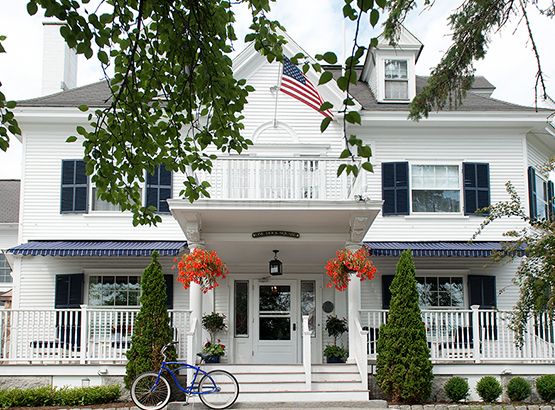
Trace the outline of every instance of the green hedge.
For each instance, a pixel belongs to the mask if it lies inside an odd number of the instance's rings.
[[[0,408],[19,407],[63,406],[77,406],[103,404],[117,401],[120,397],[122,393],[121,385],[107,385],[105,386],[99,386],[76,388],[71,388],[67,387],[59,388],[49,386],[27,389],[0,389]]]

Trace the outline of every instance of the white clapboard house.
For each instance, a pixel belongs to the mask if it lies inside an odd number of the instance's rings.
[[[123,375],[133,322],[139,307],[140,279],[154,249],[160,253],[168,288],[168,306],[181,359],[193,360],[208,336],[200,327],[201,315],[215,311],[227,315],[227,330],[216,335],[227,348],[221,364],[239,376],[242,392],[239,400],[368,400],[368,381],[373,376],[379,325],[386,319],[390,295],[389,288],[400,253],[409,247],[413,251],[429,345],[436,376],[462,375],[474,381],[483,375],[555,373],[555,343],[552,325],[530,327],[523,349],[517,349],[505,318],[519,296],[512,281],[517,264],[484,266],[506,231],[523,226],[519,220],[509,219],[496,222],[473,243],[467,244],[483,219],[475,210],[508,198],[504,183],[511,181],[534,217],[547,216],[554,185],[536,170],[555,152],[555,132],[547,117],[552,113],[492,99],[493,85],[479,76],[459,109],[436,112],[418,123],[407,119],[407,104],[427,81],[414,73],[423,45],[405,29],[396,50],[382,40],[359,69],[359,85],[350,88],[363,124],[347,128],[371,146],[374,171],[354,177],[335,176],[344,145],[342,115],[336,111],[329,129],[320,133],[321,112],[276,89],[283,65],[268,62],[250,46],[234,59],[234,74],[255,87],[244,110],[244,134],[255,144],[244,154],[220,154],[211,174],[198,173],[197,178],[211,182],[210,198],[191,202],[178,196],[184,176],[160,169],[145,182],[144,203],[157,205],[163,221],[157,227],[133,226],[131,215],[97,199],[94,188],[85,174],[82,144],[64,142],[88,117],[76,108],[83,103],[94,109],[104,107],[109,96],[105,81],[71,89],[71,79],[65,80],[68,90],[17,103],[16,114],[22,129],[23,157],[19,244],[9,250],[14,258],[13,309],[2,312],[1,355],[3,374],[47,379],[58,385],[79,384],[84,377],[94,384]],[[216,290],[203,294],[197,287],[185,290],[177,279],[174,258],[199,246],[216,251],[231,272]],[[354,280],[343,293],[326,286],[325,264],[342,247],[356,248],[366,244],[379,274],[371,281]],[[340,342],[350,349],[346,364],[326,364],[321,351],[331,340],[323,329],[328,315],[348,318],[349,330]],[[339,107],[344,96],[333,81],[318,87],[319,94]],[[283,303],[276,311],[259,302],[261,295],[276,294]],[[282,264],[282,275],[269,275],[269,263],[276,253]],[[289,57],[303,51],[291,38],[284,51]],[[318,76],[310,70],[305,76],[316,85]]]

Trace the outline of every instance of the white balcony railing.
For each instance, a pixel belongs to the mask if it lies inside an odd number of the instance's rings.
[[[134,329],[134,322],[139,309],[97,309],[84,306],[80,309],[42,310],[0,310],[0,362],[19,363],[26,363],[35,361],[46,362],[83,363],[122,363],[127,360],[125,354],[129,347]],[[186,335],[188,330],[190,311],[184,310],[169,310],[170,324],[174,331],[174,340],[180,341],[178,353],[179,358],[186,358],[187,342]]]
[[[215,161],[211,173],[197,171],[196,176],[199,181],[208,181],[212,186],[208,189],[212,199],[323,199],[334,200],[351,198],[355,195],[362,194],[366,187],[363,181],[366,177],[362,171],[356,180],[351,176],[342,175],[337,178],[337,171],[340,164],[344,162],[336,159],[310,158],[265,158],[254,157],[250,158],[221,158]]]
[[[517,347],[515,333],[509,327],[509,311],[483,310],[474,307],[470,310],[422,310],[422,317],[426,328],[427,338],[431,353],[431,358],[434,363],[456,362],[489,363],[493,362],[514,363],[555,363],[555,323],[545,314],[536,320],[531,319],[527,327],[522,348]],[[368,330],[368,354],[370,359],[376,359],[376,349],[380,325],[387,320],[387,310],[361,310],[361,320],[363,328]]]

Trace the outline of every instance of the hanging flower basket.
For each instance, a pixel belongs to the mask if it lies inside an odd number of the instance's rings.
[[[364,247],[354,252],[345,248],[340,249],[336,252],[337,256],[329,260],[326,266],[326,272],[331,280],[327,283],[327,287],[334,287],[341,292],[347,289],[348,284],[353,274],[361,280],[372,280],[377,270],[369,258],[368,248]]]
[[[204,293],[214,288],[219,286],[217,282],[217,278],[225,279],[229,272],[225,265],[217,255],[216,251],[208,251],[201,248],[195,248],[192,253],[174,259],[178,264],[172,268],[179,268],[177,280],[182,282],[184,288],[188,289],[192,282],[199,284]]]

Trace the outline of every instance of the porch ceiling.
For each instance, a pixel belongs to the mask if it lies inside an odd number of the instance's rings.
[[[207,249],[215,250],[226,264],[232,273],[268,272],[268,260],[273,259],[273,249],[279,250],[279,258],[283,263],[285,273],[300,273],[322,269],[328,259],[334,256],[336,250],[350,243],[362,243],[363,238],[381,209],[382,201],[366,201],[346,200],[342,201],[308,200],[255,201],[251,200],[199,200],[192,204],[185,200],[168,200],[172,213],[186,235],[189,244],[203,244]],[[286,231],[298,233],[300,237],[274,236],[253,237],[253,233],[263,231]]]

